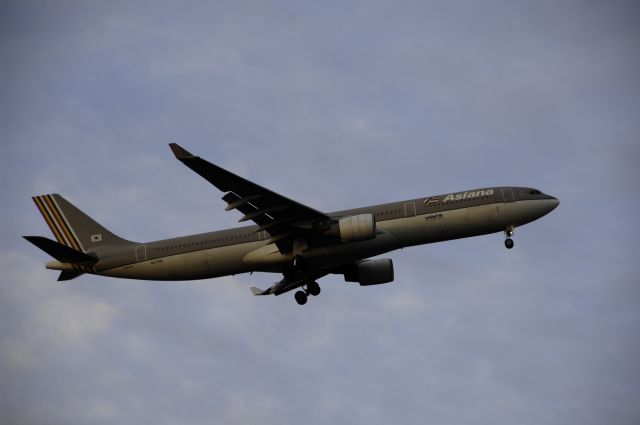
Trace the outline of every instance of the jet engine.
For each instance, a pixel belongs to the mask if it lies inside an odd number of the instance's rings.
[[[376,230],[376,223],[373,214],[358,214],[360,215],[351,216],[340,219],[338,222],[333,224],[327,233],[331,236],[341,239],[342,242],[346,242],[366,240],[375,238]]]
[[[344,274],[345,281],[350,282],[357,282],[362,286],[366,286],[382,284],[392,282],[394,279],[394,273],[392,259],[377,259],[375,260],[362,260],[348,267]]]

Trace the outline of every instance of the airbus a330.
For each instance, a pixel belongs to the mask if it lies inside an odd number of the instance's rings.
[[[363,286],[383,284],[394,281],[394,272],[392,259],[370,258],[401,248],[504,231],[506,248],[512,249],[514,229],[546,215],[559,205],[558,199],[529,187],[491,187],[444,194],[329,213],[322,212],[285,197],[228,171],[201,158],[172,143],[170,147],[178,160],[222,191],[227,211],[236,210],[243,214],[239,222],[252,221],[254,225],[143,243],[129,241],[115,235],[58,194],[34,196],[33,200],[57,240],[36,236],[24,237],[55,259],[46,264],[46,268],[61,271],[58,281],[66,281],[86,273],[121,278],[170,281],[204,279],[251,272],[266,272],[282,274],[282,278],[267,289],[250,288],[254,295],[279,295],[296,289],[295,300],[301,305],[306,303],[309,295],[320,295],[319,279],[329,274],[343,275],[346,282],[356,282]]]

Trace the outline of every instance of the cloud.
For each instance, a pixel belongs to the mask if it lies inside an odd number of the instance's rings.
[[[31,325],[34,329],[40,329],[46,337],[64,344],[75,344],[98,334],[108,326],[114,316],[114,308],[107,303],[74,296],[62,299],[49,300],[39,307],[38,312]]]

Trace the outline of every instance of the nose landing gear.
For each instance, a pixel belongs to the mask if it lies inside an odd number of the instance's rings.
[[[509,226],[505,231],[506,238],[504,244],[505,242],[505,247],[508,249],[512,249],[514,246],[514,242],[511,238],[514,234],[514,226]]]
[[[299,305],[303,305],[307,303],[309,295],[316,296],[320,294],[321,289],[317,282],[314,281],[311,275],[306,259],[300,255],[296,255],[292,264],[283,271],[283,273],[285,280],[292,280],[296,279],[296,276],[302,277],[304,284],[294,295],[295,300]]]

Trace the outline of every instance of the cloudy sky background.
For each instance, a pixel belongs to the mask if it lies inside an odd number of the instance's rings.
[[[0,258],[0,408],[3,424],[243,424],[247,423],[460,424],[640,424],[640,292],[637,265],[637,224],[640,147],[640,66],[639,9],[636,2],[547,1],[289,2],[125,2],[5,1],[0,4],[0,52],[3,59],[0,98],[2,205]],[[166,143],[173,142],[265,186],[318,209],[328,211],[492,185],[530,185],[560,198],[561,206],[548,217],[516,230],[516,248],[507,252],[500,234],[395,251],[396,282],[364,289],[331,277],[322,280],[323,294],[300,308],[290,296],[253,298],[248,286],[269,286],[278,276],[256,274],[185,283],[140,282],[85,276],[63,285],[55,282],[58,273],[43,269],[48,257],[19,236],[51,234],[29,197],[57,191],[117,234],[134,240],[145,241],[235,226],[238,214],[226,213],[218,191],[174,159]]]

